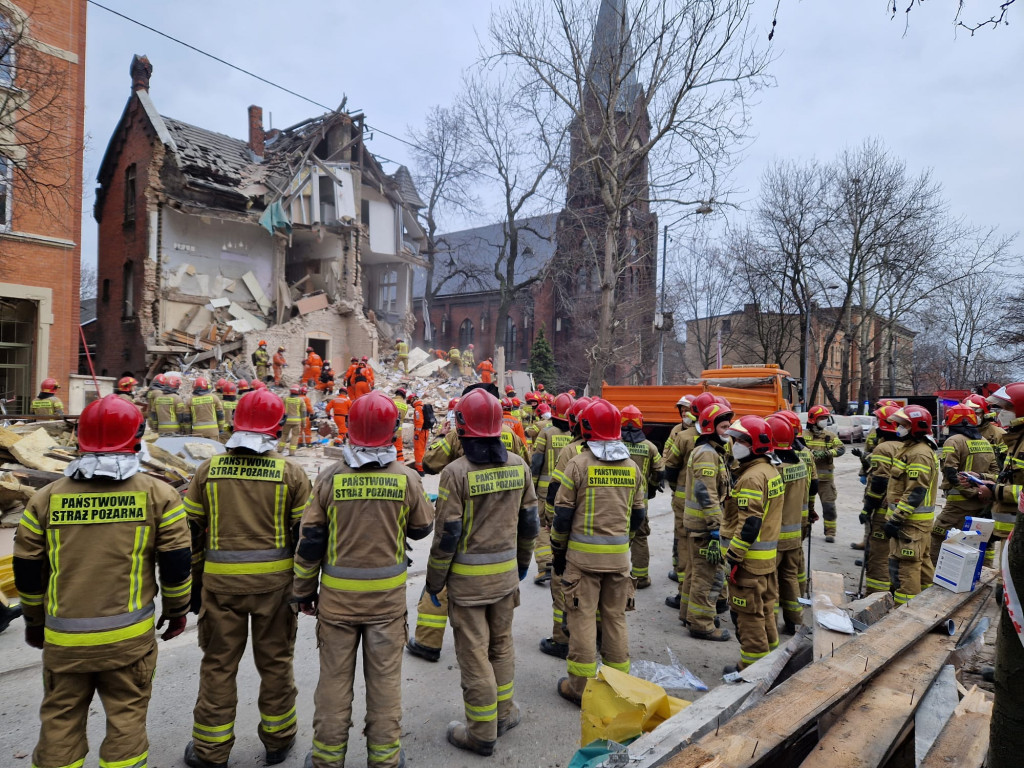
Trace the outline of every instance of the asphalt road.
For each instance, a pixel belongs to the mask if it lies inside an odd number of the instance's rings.
[[[532,585],[532,576],[522,583],[522,603],[514,618],[517,659],[516,698],[524,714],[521,726],[502,737],[492,758],[481,758],[452,748],[444,739],[447,722],[463,718],[459,673],[449,630],[439,664],[405,655],[403,741],[409,767],[501,765],[558,768],[567,764],[580,740],[580,711],[557,696],[555,681],[566,674],[564,662],[540,653],[536,643],[551,632],[549,591]],[[667,648],[671,648],[682,664],[711,687],[721,684],[721,666],[738,661],[737,641],[714,643],[691,639],[664,600],[676,587],[666,577],[671,565],[672,518],[668,496],[660,495],[650,506],[653,587],[637,593],[637,611],[628,614],[632,658],[669,663]],[[197,645],[193,618],[185,635],[160,645],[153,699],[149,710],[150,768],[178,766],[190,735],[200,655]],[[40,653],[24,645],[18,624],[0,636],[0,765],[28,768],[38,729],[38,709],[41,698]],[[839,537],[835,544],[826,544],[819,521],[812,540],[812,568],[845,573],[847,590],[856,590],[859,570],[852,561],[860,555],[848,546],[862,533],[857,519],[863,489],[856,478],[860,462],[848,453],[837,461]],[[300,617],[295,666],[298,687],[299,741],[285,768],[300,767],[312,740],[312,695],[319,676],[313,618]],[[231,766],[262,766],[264,752],[256,734],[258,678],[248,651],[239,675],[239,701]],[[429,541],[416,543],[408,588],[409,624],[415,624],[415,606],[423,584]],[[365,742],[361,734],[364,686],[358,683],[347,764],[365,765]],[[95,766],[104,725],[98,698],[92,708],[89,729],[91,752],[85,766]],[[326,461],[311,458],[304,461],[312,474]],[[693,699],[700,695],[692,691],[673,691],[679,697]],[[437,477],[426,478],[427,490],[436,490]]]

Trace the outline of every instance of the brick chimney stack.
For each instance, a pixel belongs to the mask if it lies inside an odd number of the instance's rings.
[[[254,156],[258,158],[263,158],[265,150],[265,141],[266,135],[263,127],[262,116],[262,107],[251,104],[248,109],[249,140],[248,143],[249,147]]]
[[[142,90],[149,91],[150,80],[153,70],[151,63],[145,55],[136,55],[133,56],[130,68],[130,73],[132,81],[132,93]]]

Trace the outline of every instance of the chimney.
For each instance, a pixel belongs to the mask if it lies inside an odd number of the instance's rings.
[[[149,91],[150,80],[153,70],[151,63],[145,55],[136,55],[133,56],[130,68],[130,73],[132,80],[132,93],[142,90]]]
[[[252,104],[248,109],[249,140],[248,144],[251,151],[256,158],[262,159],[265,151],[265,134],[262,121],[262,108]]]

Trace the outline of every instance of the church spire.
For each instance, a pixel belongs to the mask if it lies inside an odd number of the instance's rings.
[[[635,55],[630,36],[630,19],[626,12],[626,0],[600,0],[601,4],[596,25],[588,70],[588,75],[593,91],[604,99],[611,90],[618,86],[617,111],[630,111],[640,92],[637,75]]]

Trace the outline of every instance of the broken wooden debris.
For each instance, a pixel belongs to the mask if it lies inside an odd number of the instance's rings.
[[[915,765],[919,766],[958,705],[959,699],[955,667],[948,663],[925,694],[915,715],[914,733],[915,739]]]
[[[985,763],[989,745],[990,727],[993,702],[986,694],[974,686],[959,703],[924,759],[918,768],[947,768],[952,765],[958,768],[981,768]]]

